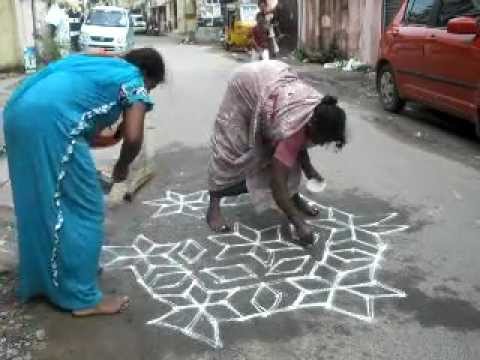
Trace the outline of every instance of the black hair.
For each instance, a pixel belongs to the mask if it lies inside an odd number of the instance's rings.
[[[123,58],[128,62],[134,65],[140,69],[146,78],[147,77],[157,83],[162,83],[165,79],[165,66],[163,58],[160,53],[156,50],[152,48],[140,48],[131,50],[125,54]]]
[[[338,106],[338,100],[335,96],[326,95],[315,108],[313,116],[312,115],[311,125],[314,137],[322,143],[335,143],[337,149],[341,149],[347,142],[346,135],[346,113],[342,108]]]

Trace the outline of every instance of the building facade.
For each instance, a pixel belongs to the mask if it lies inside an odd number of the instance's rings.
[[[383,29],[391,20],[400,7],[402,0],[298,0],[298,47],[303,49],[308,53],[318,53],[328,51],[333,43],[346,57],[354,57],[367,64],[375,64],[378,52],[378,47]]]
[[[15,0],[4,0],[0,2],[0,47],[2,50],[0,54],[0,70],[9,70],[20,66],[21,62],[21,54],[17,28],[17,24],[15,10]]]
[[[186,33],[195,31],[197,20],[197,4],[196,0],[149,0],[146,5],[147,20],[149,24],[151,31],[159,33],[170,32]]]
[[[25,48],[34,47],[36,43],[36,37],[41,34],[44,28],[44,21],[47,9],[47,2],[42,0],[0,0],[0,71],[6,71],[12,69],[18,69],[22,68],[24,64],[23,53]]]

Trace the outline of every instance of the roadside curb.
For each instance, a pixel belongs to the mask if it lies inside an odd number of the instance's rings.
[[[306,81],[323,93],[328,93],[349,100],[358,100],[362,98],[369,100],[377,100],[376,81],[376,77],[375,72],[349,71],[345,71],[336,69],[326,69],[320,64],[306,63],[301,63],[290,57],[285,62],[292,66],[299,75]]]

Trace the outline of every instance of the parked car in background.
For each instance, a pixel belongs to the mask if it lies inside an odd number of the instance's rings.
[[[387,110],[395,112],[401,110],[407,100],[417,101],[442,111],[467,119],[476,125],[477,135],[480,136],[480,0],[404,0],[402,7],[384,34],[380,44],[379,59],[377,65],[377,86],[383,107]]]
[[[134,32],[137,33],[145,33],[147,30],[147,25],[143,15],[137,14],[133,14],[131,15],[133,22]]]
[[[81,47],[85,50],[91,48],[103,49],[109,51],[124,51],[133,48],[134,44],[134,34],[133,23],[128,11],[120,7],[108,6],[97,6],[90,11],[81,29],[80,40]]]

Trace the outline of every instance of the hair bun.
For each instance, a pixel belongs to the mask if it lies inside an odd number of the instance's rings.
[[[326,105],[330,105],[334,106],[337,105],[338,101],[339,100],[335,97],[330,95],[327,95],[323,97],[321,101],[321,104]]]

